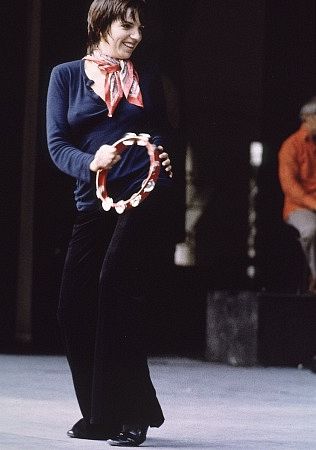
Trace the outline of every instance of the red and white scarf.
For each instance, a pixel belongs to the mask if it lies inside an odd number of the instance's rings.
[[[93,62],[97,64],[101,72],[105,74],[105,102],[108,108],[108,116],[111,118],[115,110],[121,99],[125,96],[128,102],[137,106],[144,107],[140,88],[138,75],[131,61],[129,60],[119,60],[106,55],[103,55],[98,52],[94,52],[93,55],[86,55],[83,59]]]

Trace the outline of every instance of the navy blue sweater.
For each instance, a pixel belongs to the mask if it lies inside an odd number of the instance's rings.
[[[91,88],[92,82],[85,73],[83,59],[57,65],[52,71],[49,84],[47,100],[47,138],[49,151],[52,159],[59,169],[76,179],[75,199],[78,210],[92,210],[101,208],[101,202],[96,198],[95,173],[90,171],[89,166],[100,146],[104,144],[111,145],[127,132],[142,133],[147,133],[151,135],[153,144],[166,146],[168,129],[164,105],[162,86],[156,70],[152,67],[145,67],[137,69],[144,103],[144,108],[133,105],[123,98],[116,109],[112,117],[107,117],[108,110],[106,104]],[[147,175],[148,171],[149,159],[145,148],[134,145],[123,152],[121,160],[109,171],[107,184],[109,193],[115,198],[125,199],[138,189],[142,181]],[[163,167],[160,172],[158,183],[170,183],[171,181]]]

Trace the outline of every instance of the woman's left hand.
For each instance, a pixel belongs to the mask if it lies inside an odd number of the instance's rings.
[[[162,161],[162,165],[167,173],[168,172],[169,172],[169,176],[171,179],[173,175],[172,171],[172,167],[170,159],[168,153],[163,151],[163,147],[162,146],[158,146],[158,148],[160,151],[159,157]]]

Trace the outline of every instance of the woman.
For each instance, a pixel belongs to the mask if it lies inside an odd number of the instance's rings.
[[[112,446],[136,446],[145,441],[148,427],[160,427],[164,419],[148,370],[145,344],[144,315],[151,290],[155,288],[157,282],[156,269],[161,281],[163,265],[160,260],[164,243],[170,240],[170,219],[173,209],[171,198],[172,172],[168,155],[164,150],[167,129],[160,78],[153,64],[134,66],[130,58],[142,38],[144,0],[93,0],[88,15],[88,51],[84,59],[58,65],[52,70],[47,97],[47,136],[50,155],[59,169],[76,179],[75,199],[78,210],[65,262],[61,286],[58,317],[64,336],[68,361],[71,369],[76,395],[83,416],[67,433],[70,437],[88,439],[108,439]],[[113,144],[127,132],[151,134],[151,142],[161,150],[162,169],[153,192],[138,206],[118,215],[114,209],[105,213],[95,193],[95,176],[99,169],[108,169],[107,186],[113,196],[126,199],[137,190],[148,171],[148,155],[135,144],[119,155]]]

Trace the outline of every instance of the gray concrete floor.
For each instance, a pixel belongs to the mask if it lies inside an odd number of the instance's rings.
[[[316,375],[308,370],[292,368],[235,367],[181,358],[150,358],[150,370],[166,419],[165,424],[159,429],[149,429],[147,441],[141,446],[159,449],[254,449],[258,450],[275,449],[316,449]],[[80,417],[66,360],[63,356],[0,355],[0,449],[30,450],[35,449],[46,450],[63,448],[92,450],[110,448],[106,442],[81,440],[68,438],[64,432]]]

